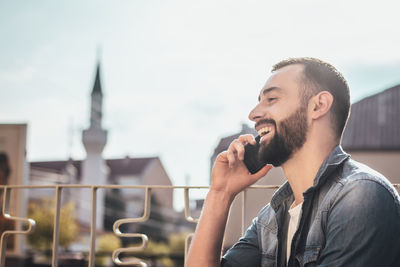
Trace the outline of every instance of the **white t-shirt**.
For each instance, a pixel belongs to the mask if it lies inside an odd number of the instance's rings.
[[[293,240],[293,237],[298,227],[299,220],[301,216],[301,214],[302,206],[303,202],[293,207],[294,203],[292,205],[290,209],[288,210],[290,218],[288,227],[287,244],[287,263],[288,261],[290,256],[292,240]]]

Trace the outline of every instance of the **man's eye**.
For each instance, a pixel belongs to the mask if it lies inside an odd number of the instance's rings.
[[[267,98],[268,103],[269,102],[272,102],[276,100],[278,98],[269,97],[271,98]]]

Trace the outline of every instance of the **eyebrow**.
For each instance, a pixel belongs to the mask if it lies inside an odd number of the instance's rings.
[[[281,90],[281,88],[273,86],[274,87],[270,87],[263,90],[261,94],[259,95],[258,100],[259,101],[261,100],[261,96],[260,98],[261,95],[265,95],[274,90]]]

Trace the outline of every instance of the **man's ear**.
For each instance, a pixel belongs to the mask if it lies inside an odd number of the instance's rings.
[[[316,95],[312,97],[310,102],[311,106],[310,108],[311,116],[312,119],[317,119],[323,116],[328,113],[332,105],[334,99],[331,93],[327,91],[321,91]]]

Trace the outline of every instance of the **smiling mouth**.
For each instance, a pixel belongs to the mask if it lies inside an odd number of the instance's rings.
[[[259,131],[258,129],[258,133],[262,138],[265,134],[266,135],[271,132],[272,128],[271,130],[271,127],[265,127],[261,128]]]

